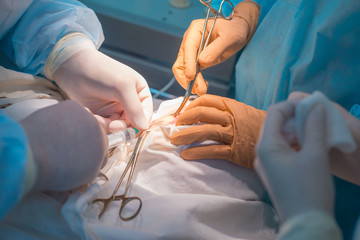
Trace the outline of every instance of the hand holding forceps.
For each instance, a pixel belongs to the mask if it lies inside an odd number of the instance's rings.
[[[184,98],[181,104],[175,113],[175,116],[179,114],[186,104],[191,94],[194,84],[199,72],[201,71],[200,66],[199,62],[198,64],[198,59],[200,54],[206,47],[209,41],[212,32],[216,21],[219,16],[225,19],[226,20],[231,20],[234,14],[234,7],[230,0],[222,0],[218,9],[213,8],[211,4],[213,0],[200,0],[201,3],[208,7],[207,14],[205,20],[201,38],[200,46],[199,46],[196,58],[196,73],[194,79],[190,81],[187,87]],[[224,3],[228,3],[229,4],[231,8],[231,12],[229,16],[224,16],[222,12]],[[214,15],[212,25],[207,36],[205,41],[205,39],[206,31],[209,18],[210,18],[210,15],[211,11]]]
[[[102,203],[103,205],[102,209],[100,212],[99,217],[100,219],[111,202],[116,201],[122,201],[120,207],[119,216],[123,221],[127,221],[131,220],[136,217],[139,213],[142,207],[142,201],[139,197],[135,196],[128,197],[127,194],[133,175],[135,169],[139,151],[141,148],[145,138],[150,131],[143,131],[140,135],[137,141],[133,152],[129,160],[127,165],[122,174],[112,194],[109,198],[99,198],[92,201],[91,204],[98,203]],[[123,213],[124,210],[129,203],[134,201],[138,201],[138,207],[135,212],[131,215],[127,217],[124,216]],[[130,169],[130,171],[127,180],[124,192],[120,195],[116,195],[119,188],[122,182],[127,174]]]

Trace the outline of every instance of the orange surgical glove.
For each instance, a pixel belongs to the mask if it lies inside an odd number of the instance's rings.
[[[236,5],[234,9],[234,17],[230,20],[218,18],[211,35],[208,46],[200,53],[198,61],[201,69],[216,65],[224,61],[229,58],[244,47],[249,42],[255,31],[258,21],[261,7],[251,0],[244,0]],[[196,56],[200,45],[205,19],[199,19],[193,21],[185,33],[183,38],[177,58],[172,68],[175,77],[181,86],[186,89],[189,82],[194,79],[196,72]],[[208,85],[199,71],[192,93],[200,96],[206,94]],[[207,27],[207,31],[210,30],[213,20],[209,20]]]
[[[255,159],[255,146],[260,133],[261,126],[266,116],[266,112],[229,98],[222,97],[214,95],[205,95],[194,100],[178,118],[176,125],[190,125],[200,123],[204,125],[193,126],[175,133],[171,137],[171,143],[176,145],[189,144],[196,142],[201,142],[207,140],[213,140],[219,142],[219,144],[189,148],[181,152],[181,157],[188,160],[209,159],[225,159],[244,167],[253,168],[253,163]]]

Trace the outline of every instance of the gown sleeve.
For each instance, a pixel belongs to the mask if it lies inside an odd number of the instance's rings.
[[[24,130],[20,124],[7,116],[0,110],[0,174],[1,178],[0,185],[0,220],[19,202],[26,192],[30,190],[36,179],[36,169],[28,143],[27,137]]]
[[[100,23],[93,10],[88,8],[80,2],[73,0],[38,0],[32,2],[24,12],[14,26],[8,32],[1,41],[0,48],[21,70],[27,73],[35,75],[44,75],[43,68],[49,54],[59,39],[71,33],[78,32],[84,34],[99,48],[104,39],[102,28]]]

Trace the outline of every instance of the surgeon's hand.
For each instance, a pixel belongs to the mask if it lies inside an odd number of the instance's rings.
[[[213,140],[219,142],[219,144],[189,148],[181,152],[181,157],[188,160],[205,159],[224,159],[247,168],[253,168],[253,163],[255,159],[255,146],[266,112],[252,107],[232,99],[227,98],[214,95],[204,95],[194,100],[178,118],[176,125],[189,125],[202,123],[202,125],[193,126],[175,133],[171,137],[171,143],[176,145],[187,144],[209,140]]]
[[[305,125],[304,144],[299,150],[295,150],[286,139],[282,130],[285,122],[294,117],[296,103],[287,101],[272,106],[268,112],[263,128],[262,135],[257,146],[257,151],[258,157],[255,162],[255,167],[266,187],[269,192],[271,198],[282,219],[285,220],[299,213],[312,210],[321,210],[333,215],[334,199],[334,187],[332,177],[330,174],[328,152],[330,151],[326,145],[326,134],[324,121],[326,122],[325,112],[322,106],[318,105],[313,108],[309,114]]]
[[[254,2],[250,0],[245,0],[235,5],[233,20],[217,19],[208,45],[201,53],[198,60],[201,69],[207,68],[213,66],[222,62],[229,58],[244,47],[248,43],[256,29],[260,12],[260,7]],[[203,19],[193,21],[185,33],[183,38],[177,58],[172,68],[175,77],[181,86],[186,89],[189,82],[194,79],[196,72],[196,57],[200,44],[205,20]],[[192,93],[200,96],[206,94],[208,85],[200,71],[196,79]],[[207,31],[209,31],[213,21],[209,19],[207,27]]]
[[[105,133],[96,120],[85,108],[78,103],[69,100],[37,111],[25,118],[21,123],[26,132],[37,168],[37,177],[32,191],[42,191],[46,190],[59,191],[69,190],[91,182],[97,175],[100,169],[107,162],[107,138]]]
[[[141,75],[131,68],[111,58],[95,49],[82,49],[67,60],[57,69],[53,75],[55,82],[63,89],[70,99],[75,100],[87,107],[95,115],[103,127],[109,132],[115,132],[130,126],[143,130],[149,128],[149,122],[152,116],[153,108],[151,94],[147,82]]]
[[[357,146],[356,150],[352,153],[348,154],[341,151],[336,148],[332,148],[329,153],[330,163],[330,168],[332,173],[338,177],[339,177],[355,184],[360,185],[360,180],[358,176],[360,169],[360,161],[358,160],[360,155],[360,120],[351,114],[345,109],[337,103],[333,102],[341,114],[344,118],[349,128],[353,138]],[[296,105],[302,100],[311,95],[303,92],[294,92],[289,95],[288,100],[289,101]]]

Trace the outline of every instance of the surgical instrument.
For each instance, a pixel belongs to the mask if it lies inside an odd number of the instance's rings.
[[[108,149],[110,149],[114,147],[123,143],[125,143],[134,139],[135,139],[136,131],[134,128],[127,128],[118,132],[109,134],[107,135],[108,139]]]
[[[198,59],[201,52],[202,51],[204,50],[207,45],[214,27],[216,21],[219,16],[225,19],[226,20],[231,20],[233,16],[234,12],[234,8],[232,3],[228,0],[222,0],[221,2],[218,10],[212,7],[211,4],[213,0],[200,0],[200,2],[206,6],[208,7],[207,14],[205,20],[201,38],[200,46],[199,47],[196,58],[196,72],[195,76],[193,80],[189,82],[184,98],[181,104],[175,113],[176,117],[181,111],[186,104],[190,96],[196,79],[198,74],[200,71],[200,64],[198,63]],[[211,27],[204,43],[205,36],[208,22],[210,15],[211,11],[214,15],[214,19]],[[226,16],[222,13],[223,5],[225,2],[229,4],[230,4],[231,9],[231,13],[227,16]]]
[[[144,142],[144,140],[150,131],[146,131],[139,133],[139,137],[137,141],[133,152],[115,188],[112,194],[109,198],[100,198],[96,199],[91,202],[93,204],[99,202],[103,204],[102,209],[99,214],[100,219],[111,202],[116,201],[122,201],[120,207],[119,216],[123,221],[127,221],[131,220],[136,217],[139,213],[142,207],[142,201],[139,197],[135,196],[128,197],[127,194],[134,172],[138,158],[139,152]],[[123,212],[125,208],[129,203],[134,201],[138,201],[138,206],[136,210],[132,215],[128,216],[124,216]],[[129,170],[130,170],[127,180],[125,188],[123,194],[119,195],[116,195],[119,188]]]

